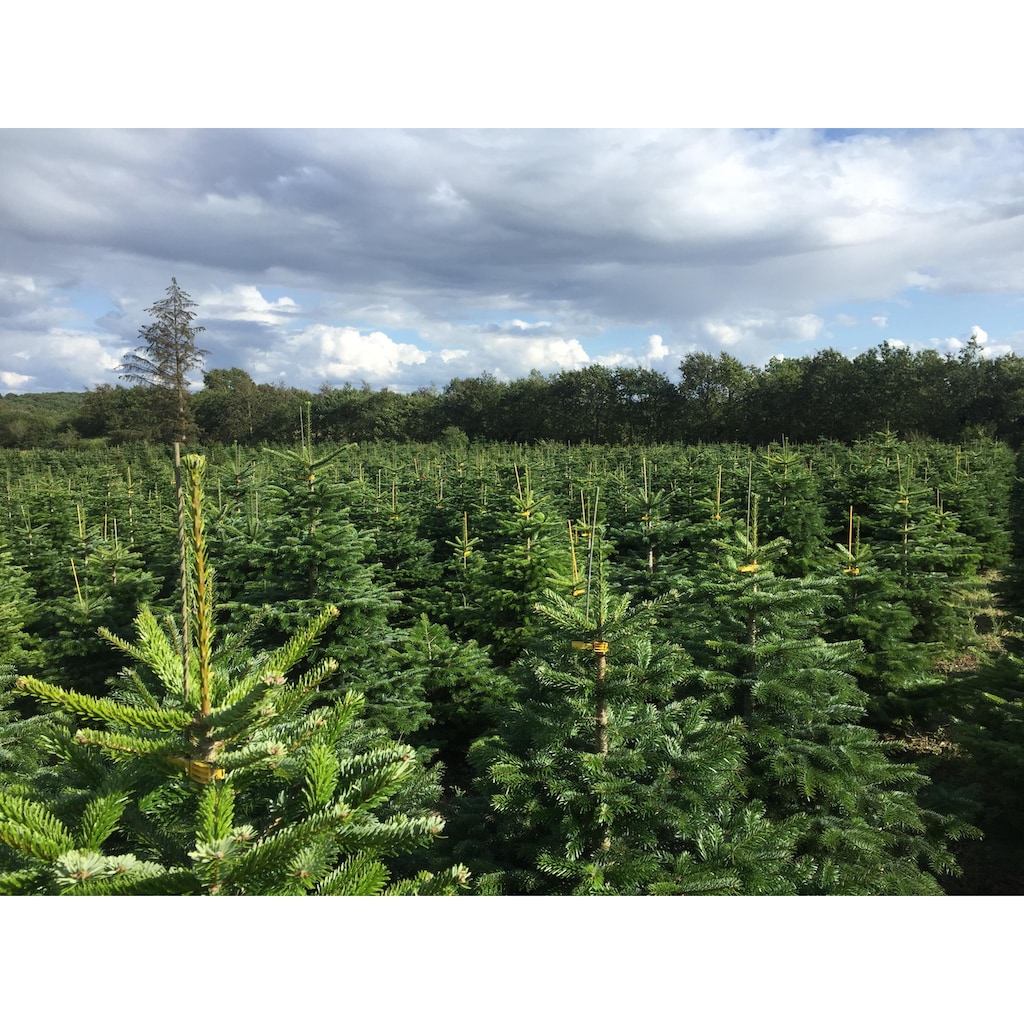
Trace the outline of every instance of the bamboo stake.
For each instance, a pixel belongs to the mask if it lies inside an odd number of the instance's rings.
[[[589,620],[590,608],[591,590],[594,560],[594,552],[597,524],[597,514],[600,491],[599,486],[595,492],[592,521],[589,540],[587,572],[586,603],[585,614]]]
[[[74,558],[70,560],[79,606],[85,609],[86,605],[82,593],[76,568]]]
[[[188,557],[186,535],[186,516],[184,490],[181,473],[181,465],[180,442],[174,442],[174,476],[177,502],[181,600],[183,689],[184,700],[187,706],[190,698],[190,678],[189,655],[191,639],[190,619]]]

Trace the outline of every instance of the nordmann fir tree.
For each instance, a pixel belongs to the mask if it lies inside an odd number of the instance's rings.
[[[266,450],[273,467],[260,489],[260,530],[253,531],[247,513],[238,519],[238,527],[250,541],[244,545],[237,544],[229,515],[220,520],[221,557],[235,586],[226,595],[225,605],[234,622],[242,624],[256,615],[262,616],[261,636],[271,643],[278,643],[326,602],[339,612],[325,633],[318,650],[338,663],[330,685],[336,688],[354,687],[366,696],[368,718],[392,735],[408,735],[427,722],[428,713],[420,687],[394,687],[384,672],[385,653],[397,637],[388,620],[397,598],[378,584],[366,556],[371,544],[350,521],[349,508],[354,488],[339,478],[336,468],[346,449],[337,447],[322,453],[313,446],[308,405],[297,450]]]
[[[140,329],[139,336],[146,343],[123,356],[120,378],[151,389],[161,415],[160,434],[163,440],[183,441],[195,431],[189,400],[190,375],[201,370],[209,351],[197,347],[196,336],[206,328],[194,324],[196,304],[173,278],[166,297],[147,309],[154,321]]]
[[[700,692],[717,702],[719,716],[742,724],[747,795],[764,806],[771,820],[798,831],[799,894],[940,894],[936,875],[957,872],[947,841],[969,830],[958,823],[923,809],[916,796],[928,781],[912,767],[899,763],[873,730],[861,725],[866,699],[851,674],[861,650],[858,642],[826,642],[822,637],[828,610],[837,603],[833,588],[821,579],[788,579],[775,575],[771,566],[785,546],[784,539],[759,544],[755,500],[749,525],[682,593],[688,619],[679,621],[679,638],[703,669]]]
[[[43,672],[50,681],[74,678],[78,690],[98,695],[105,692],[106,681],[115,674],[123,662],[123,654],[111,647],[98,632],[100,625],[117,632],[129,628],[139,608],[150,604],[159,590],[158,581],[145,569],[142,557],[120,536],[117,522],[88,523],[84,512],[79,508],[79,542],[64,574],[65,593],[47,603],[48,658]]]
[[[39,731],[45,724],[45,715],[24,716],[17,705],[20,694],[15,687],[16,673],[9,665],[0,662],[0,788],[5,788],[20,775],[37,767],[39,757],[35,741]],[[4,863],[3,851],[0,851],[0,864]]]
[[[372,482],[364,478],[361,464],[357,502],[353,502],[349,513],[353,523],[367,543],[368,556],[374,564],[374,577],[385,590],[402,594],[402,600],[391,619],[397,626],[414,628],[423,612],[435,616],[438,603],[436,594],[443,568],[434,558],[434,546],[422,531],[419,509],[404,491],[400,491],[397,474],[392,475],[389,485],[384,483],[382,469]]]
[[[690,534],[686,524],[672,517],[670,495],[663,489],[655,489],[652,479],[655,469],[644,454],[641,461],[641,486],[623,486],[622,505],[619,521],[613,523],[609,516],[608,533],[617,553],[614,567],[619,576],[621,585],[637,599],[648,600],[663,591],[662,582],[680,569]]]
[[[672,579],[678,577],[690,577],[702,569],[706,563],[708,550],[713,550],[715,543],[732,535],[737,525],[743,521],[745,505],[729,494],[724,467],[714,456],[722,453],[710,449],[687,465],[686,477],[670,498],[669,516],[679,524],[682,536],[678,551],[673,552],[670,561],[663,559],[660,586],[662,592],[670,588]]]
[[[472,743],[492,729],[512,691],[507,675],[494,669],[488,650],[472,640],[456,640],[444,624],[432,622],[425,612],[414,627],[402,633],[396,645],[388,650],[387,672],[397,693],[412,686],[420,687],[429,704],[430,724],[415,735],[418,744],[435,751],[438,759],[444,764],[447,788],[468,785],[466,755]]]
[[[935,655],[931,645],[912,640],[916,619],[904,600],[906,588],[901,576],[879,565],[870,548],[860,540],[860,522],[850,505],[848,517],[848,537],[822,565],[822,578],[832,577],[840,602],[830,612],[824,625],[826,639],[836,641],[858,640],[862,649],[854,655],[848,667],[867,698],[865,723],[884,735],[910,727],[914,720],[927,719],[927,709],[945,686],[934,670]]]
[[[75,505],[66,486],[60,486],[52,479],[44,477],[26,484],[10,512],[8,539],[13,560],[27,572],[35,590],[37,621],[29,621],[29,631],[46,635],[47,626],[45,619],[46,609],[50,603],[67,592],[66,583],[70,558],[73,554],[76,518]]]
[[[38,664],[39,653],[35,650],[32,638],[26,629],[27,622],[32,618],[33,594],[27,573],[15,563],[4,533],[0,530],[0,788],[7,785],[8,779],[38,763],[39,755],[33,739],[44,724],[45,715],[25,716],[25,703],[14,684],[18,673],[31,669]]]
[[[450,544],[455,554],[452,564],[462,585],[462,604],[450,610],[456,631],[490,647],[496,666],[512,664],[537,629],[535,606],[546,588],[569,575],[563,520],[545,511],[546,498],[533,490],[530,471],[513,464],[515,492],[496,499],[490,508],[478,511],[473,522],[487,539],[478,549],[469,535],[468,514],[463,520],[463,539]]]
[[[980,560],[979,545],[960,531],[956,516],[945,512],[941,505],[941,496],[913,480],[910,470],[904,468],[898,488],[890,488],[878,495],[865,515],[864,533],[871,538],[871,546],[881,567],[897,575],[903,589],[903,599],[917,619],[912,639],[953,648],[971,637],[972,625],[966,594]]]
[[[387,860],[430,842],[442,830],[442,819],[430,813],[389,813],[389,803],[400,798],[418,770],[413,750],[400,744],[358,737],[361,698],[353,692],[336,699],[317,690],[336,666],[328,659],[289,682],[288,674],[311,650],[338,612],[328,606],[277,650],[249,655],[232,636],[220,641],[214,615],[213,571],[207,558],[202,456],[188,456],[180,463],[185,477],[181,538],[184,617],[181,628],[159,622],[147,608],[138,614],[134,644],[106,632],[107,639],[138,663],[124,674],[124,693],[110,698],[91,697],[26,676],[17,681],[23,692],[99,725],[51,732],[50,753],[62,771],[50,770],[0,793],[0,840],[10,851],[0,879],[0,892],[10,894],[350,894],[455,892],[467,880],[463,868],[391,882]]]
[[[821,491],[817,476],[808,465],[808,457],[784,441],[780,447],[768,448],[753,471],[752,487],[761,495],[760,508],[763,529],[767,535],[786,538],[789,543],[778,567],[783,575],[806,575],[816,570],[829,547],[822,510]]]
[[[16,564],[6,537],[0,530],[0,667],[6,666],[12,669],[23,670],[34,666],[36,655],[32,650],[33,641],[26,627],[33,614],[34,594],[30,586],[28,573]]]
[[[549,590],[537,610],[549,627],[544,640],[518,666],[519,688],[502,718],[497,737],[479,743],[472,753],[488,777],[494,810],[479,826],[488,833],[487,860],[479,863],[482,890],[512,894],[640,894],[658,891],[693,894],[792,892],[795,886],[782,877],[791,858],[792,832],[769,823],[756,807],[740,808],[742,747],[731,723],[712,721],[703,702],[678,693],[692,666],[677,647],[661,638],[655,608],[612,593],[604,570],[606,555],[598,538],[587,570],[569,596]]]
[[[957,688],[960,705],[947,731],[958,756],[940,759],[934,770],[936,786],[949,801],[967,805],[971,820],[983,830],[984,842],[966,844],[961,854],[965,884],[950,891],[973,895],[1017,895],[1022,891],[1021,845],[1024,840],[1024,654],[1020,620],[1016,620],[1014,633],[1002,636],[1002,650],[983,656],[979,665],[958,680]]]

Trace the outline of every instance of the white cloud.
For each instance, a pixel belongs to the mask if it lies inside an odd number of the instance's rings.
[[[532,369],[546,372],[580,369],[592,361],[578,339],[549,336],[502,334],[487,335],[484,349],[500,366],[503,373],[511,377],[527,376]]]
[[[669,349],[665,344],[662,336],[655,334],[649,337],[647,343],[647,347],[643,358],[648,364],[659,361],[665,358],[669,355]]]
[[[938,289],[939,283],[938,278],[934,275],[913,270],[903,273],[900,285],[901,288],[917,289],[926,291]]]
[[[813,341],[818,337],[824,328],[824,320],[816,314],[807,314],[800,316],[792,316],[782,319],[783,336],[798,341]]]
[[[4,337],[3,327],[18,335],[21,331],[40,332],[57,328],[69,317],[66,299],[51,284],[30,275],[6,274],[0,273],[0,341]]]
[[[335,327],[319,324],[311,326],[289,338],[289,347],[292,351],[292,361],[300,362],[306,375],[341,381],[364,378],[370,381],[382,380],[395,373],[402,367],[425,363],[429,354],[413,345],[397,343],[381,331],[364,334],[354,327]]]
[[[1013,346],[1009,344],[993,344],[985,347],[982,351],[982,358],[993,360],[1013,354]]]
[[[840,327],[849,327],[856,326],[858,322],[858,319],[848,314],[840,313],[834,317],[833,322],[834,325]]]
[[[21,390],[27,384],[36,378],[31,376],[9,371],[0,370],[0,382],[7,388],[14,390]]]
[[[731,324],[721,321],[705,320],[701,326],[705,334],[713,341],[724,346],[732,346],[748,337],[751,326],[760,325],[761,321],[756,322],[748,320],[739,324]]]
[[[815,340],[824,330],[825,324],[824,319],[816,314],[779,317],[766,313],[765,314],[741,316],[731,320],[717,319],[705,319],[697,327],[709,340],[723,346],[733,346],[743,343],[761,343],[777,341],[809,342]]]
[[[656,363],[660,363],[671,357],[671,350],[665,343],[663,337],[657,334],[653,334],[648,337],[642,349],[631,349],[619,350],[598,354],[593,357],[593,362],[604,367],[634,366],[652,369]]]
[[[831,338],[818,311],[906,300],[900,328],[905,337],[925,338],[913,319],[937,296],[962,291],[979,297],[973,314],[1005,338],[1012,327],[988,312],[984,296],[1024,292],[1021,231],[1024,133],[1017,131],[866,132],[834,140],[808,131],[286,131],[0,132],[0,222],[8,225],[0,265],[0,351],[31,354],[4,371],[69,386],[107,372],[100,354],[132,347],[146,305],[175,273],[210,320],[202,346],[213,350],[210,366],[236,364],[259,376],[315,387],[326,373],[403,387],[486,370],[509,376],[602,364],[651,364],[668,358],[667,344],[725,348],[749,363]],[[65,368],[53,354],[56,330],[99,330],[93,367],[72,354]],[[96,320],[102,296],[121,296],[119,316]],[[853,318],[841,313],[830,325],[853,328]],[[653,340],[620,343],[627,330]]]
[[[104,371],[114,371],[120,366],[123,355],[120,349],[120,341],[115,341],[117,348],[116,352],[95,335],[84,332],[68,330],[55,330],[41,340],[41,345],[48,358],[78,368],[82,376],[95,374],[97,370]]]
[[[525,331],[537,332],[552,326],[551,322],[546,320],[537,321],[532,323],[518,318],[514,318],[503,325],[506,330],[510,330],[517,329]]]
[[[982,358],[996,358],[1001,355],[1008,354],[1013,351],[1013,346],[1009,344],[993,344],[987,332],[979,326],[973,326],[969,331],[958,337],[950,336],[943,338],[931,337],[927,343],[915,347],[926,348],[932,348],[942,353],[957,355],[966,349],[972,337],[976,340],[981,349],[980,354]]]
[[[581,368],[593,361],[578,338],[565,336],[559,326],[548,320],[527,321],[521,318],[514,318],[500,323],[480,324],[457,324],[437,322],[420,333],[435,343],[444,345],[431,354],[431,362],[437,359],[449,367],[447,373],[457,376],[471,376],[486,372],[494,374],[501,379],[513,379],[526,376],[534,369],[544,373]]]
[[[1015,348],[1014,341],[1019,340],[1013,337],[1007,342],[993,342],[985,331],[978,327],[974,327],[962,336],[932,337],[926,342],[907,343],[896,339],[889,339],[889,344],[895,347],[907,347],[914,351],[933,350],[943,355],[957,357],[967,349],[972,334],[980,345],[979,358],[994,360],[1013,353]]]
[[[56,328],[43,332],[20,335],[6,358],[11,362],[16,361],[29,373],[6,369],[1,377],[12,390],[23,390],[29,382],[36,390],[79,390],[102,383],[116,383],[115,372],[121,364],[121,342],[116,339],[104,339],[87,332]]]
[[[975,325],[965,334],[959,337],[948,337],[944,339],[932,338],[925,347],[932,348],[948,354],[957,355],[965,351],[972,337],[980,347],[979,357],[983,359],[994,360],[1012,354],[1014,350],[1013,338],[1008,342],[994,342],[983,328]]]
[[[0,273],[0,300],[23,300],[29,297],[36,297],[40,294],[40,290],[36,285],[33,277],[24,275],[13,275]]]
[[[270,325],[279,325],[289,322],[299,311],[299,307],[290,297],[284,296],[270,303],[266,300],[258,288],[251,285],[237,284],[227,291],[216,288],[208,289],[196,297],[200,315],[226,320],[246,321]]]

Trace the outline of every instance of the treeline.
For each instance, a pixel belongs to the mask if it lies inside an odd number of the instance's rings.
[[[273,443],[290,441],[301,433],[299,410],[308,408],[315,440],[343,442],[423,442],[440,438],[527,443],[542,441],[596,444],[738,442],[756,447],[786,437],[797,443],[827,439],[850,442],[887,429],[905,438],[930,438],[947,443],[985,436],[1019,446],[1024,437],[1024,359],[1012,354],[989,360],[973,340],[957,357],[885,344],[850,359],[831,348],[799,359],[774,359],[764,368],[747,366],[728,354],[691,353],[681,362],[677,382],[660,372],[641,368],[593,366],[544,376],[539,372],[508,382],[486,374],[407,394],[364,387],[323,385],[316,393],[283,385],[258,384],[241,368],[206,370],[203,389],[189,395],[190,439],[196,443]],[[80,394],[6,396],[0,400],[0,447],[74,446],[94,438],[116,444],[169,440],[166,396],[158,388],[103,385]]]

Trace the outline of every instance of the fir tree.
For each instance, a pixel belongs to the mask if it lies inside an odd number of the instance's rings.
[[[1000,648],[984,656],[972,670],[956,673],[956,702],[947,726],[934,739],[929,755],[930,772],[935,780],[935,802],[963,814],[984,833],[984,842],[962,843],[959,853],[965,876],[954,885],[952,892],[973,895],[1003,895],[1024,893],[1024,872],[1019,854],[1024,837],[1024,647],[1019,619],[1000,638]]]
[[[0,797],[0,838],[16,860],[0,878],[0,891],[32,893],[352,894],[453,891],[466,879],[458,867],[442,878],[423,875],[391,884],[387,859],[429,842],[444,826],[435,813],[391,813],[387,805],[421,772],[412,748],[358,733],[362,699],[352,692],[340,698],[324,697],[318,689],[336,665],[325,659],[290,682],[288,676],[318,642],[338,611],[329,606],[276,651],[252,656],[230,637],[220,644],[214,618],[213,574],[207,554],[202,456],[183,459],[187,502],[182,524],[184,617],[181,629],[162,625],[148,609],[138,613],[134,643],[105,632],[108,640],[138,663],[125,673],[125,692],[117,698],[92,697],[27,676],[17,682],[22,691],[98,725],[52,731],[51,754],[66,770],[56,779],[51,772]]]
[[[860,526],[850,508],[848,539],[838,546],[827,564],[832,573],[820,573],[822,579],[832,578],[840,602],[827,618],[825,637],[834,641],[858,640],[862,649],[854,653],[848,666],[867,698],[866,722],[881,733],[908,728],[913,721],[924,722],[945,684],[934,671],[935,652],[931,645],[913,641],[917,619],[904,600],[905,586],[901,577],[879,565],[870,548],[859,540]]]
[[[36,658],[32,637],[27,628],[36,608],[35,595],[30,585],[28,573],[15,563],[10,547],[4,534],[0,531],[0,667],[16,668],[23,671],[31,667]]]
[[[516,660],[537,629],[535,606],[545,590],[559,579],[566,583],[570,574],[564,538],[564,521],[553,519],[545,509],[546,499],[532,489],[530,473],[514,465],[515,491],[496,506],[476,515],[486,542],[469,537],[468,515],[464,517],[462,537],[453,541],[454,563],[463,601],[449,611],[458,632],[488,646],[497,665],[505,666]]]
[[[418,510],[412,502],[402,501],[396,478],[387,493],[372,493],[364,486],[360,502],[353,503],[349,515],[366,540],[366,558],[374,564],[374,578],[384,591],[402,595],[402,600],[393,611],[391,620],[395,626],[413,629],[423,613],[436,614],[437,589],[442,575],[442,565],[434,559],[434,546],[429,538],[421,535]]]
[[[189,433],[195,432],[189,401],[190,374],[202,369],[204,357],[210,353],[196,345],[196,336],[206,328],[194,325],[196,303],[178,286],[173,277],[166,297],[145,310],[156,319],[152,323],[141,328],[138,336],[146,343],[123,357],[121,378],[150,389],[166,408],[167,419],[163,423],[161,433],[165,440],[184,441]]]
[[[804,455],[784,442],[779,449],[768,448],[760,462],[759,470],[752,480],[753,489],[758,493],[762,532],[767,536],[782,537],[789,541],[786,550],[780,554],[778,569],[784,575],[806,575],[818,570],[828,549],[820,489],[816,475],[808,468]]]
[[[15,685],[17,674],[11,666],[0,663],[0,787],[8,786],[20,778],[29,775],[39,767],[42,757],[38,745],[41,735],[51,724],[52,716],[45,714],[31,714],[26,701]]]
[[[119,537],[117,523],[105,531],[99,527],[87,528],[83,515],[80,525],[80,542],[75,555],[70,558],[66,575],[69,593],[47,603],[47,660],[44,673],[52,682],[73,679],[78,690],[99,695],[104,693],[108,680],[117,674],[124,662],[124,657],[98,634],[99,626],[119,632],[130,627],[140,606],[151,605],[159,589],[159,582],[144,568],[141,556]]]
[[[673,518],[671,496],[663,489],[656,490],[652,481],[653,471],[644,455],[641,466],[642,481],[640,486],[627,489],[622,501],[623,509],[620,523],[608,523],[608,534],[617,555],[614,565],[610,567],[617,575],[619,584],[639,600],[649,600],[668,589],[672,575],[681,571],[685,563],[687,546],[694,539],[688,523]]]
[[[229,524],[222,522],[221,534],[227,547],[222,555],[232,581],[239,582],[224,603],[236,624],[260,615],[263,642],[282,643],[287,634],[327,602],[339,610],[321,644],[320,651],[335,660],[337,669],[331,683],[338,688],[354,686],[367,697],[367,715],[391,734],[407,734],[425,724],[426,715],[421,692],[394,693],[383,673],[385,653],[397,636],[388,619],[398,601],[378,584],[367,556],[371,545],[352,524],[348,508],[351,490],[334,476],[334,466],[345,450],[335,449],[321,455],[313,450],[307,419],[299,449],[269,453],[279,471],[262,485],[258,530],[246,511],[243,523],[248,544],[238,545]]]
[[[960,825],[923,810],[916,795],[927,780],[912,768],[897,762],[872,730],[860,724],[866,702],[850,671],[860,646],[857,642],[825,642],[821,624],[836,597],[820,579],[789,580],[775,575],[770,566],[785,542],[758,543],[755,514],[750,532],[723,546],[721,557],[683,595],[692,617],[685,644],[704,668],[702,690],[717,704],[723,717],[739,719],[743,727],[748,795],[763,804],[771,820],[800,830],[798,846],[806,872],[798,891],[810,894],[940,894],[934,874],[957,870],[946,843]]]
[[[448,787],[468,785],[466,758],[471,744],[493,728],[511,694],[511,685],[506,676],[495,669],[487,651],[475,642],[455,639],[443,624],[431,622],[425,612],[414,627],[403,634],[395,647],[389,650],[386,675],[395,680],[392,693],[422,691],[431,722],[416,735],[418,743],[437,752],[437,757],[445,765]]]
[[[707,893],[792,891],[792,838],[771,824],[752,804],[742,824],[732,816],[741,792],[742,749],[730,723],[712,721],[703,702],[680,694],[685,677],[694,671],[674,645],[658,640],[656,616],[650,605],[631,606],[628,596],[613,596],[599,567],[584,592],[570,599],[550,590],[539,610],[552,627],[540,651],[521,663],[521,684],[494,740],[480,743],[474,755],[490,776],[494,811],[490,866],[480,863],[484,889],[510,893],[639,894],[649,891]]]

